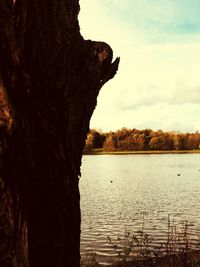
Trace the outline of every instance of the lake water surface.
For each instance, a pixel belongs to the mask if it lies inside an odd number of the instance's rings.
[[[115,239],[127,229],[133,232],[141,229],[144,220],[144,226],[145,232],[155,237],[155,244],[167,237],[166,236],[168,220],[168,214],[175,223],[180,225],[186,218],[189,222],[191,231],[199,232],[200,228],[200,154],[164,154],[160,155],[84,155],[82,161],[82,176],[80,180],[82,222],[81,232],[81,254],[84,255],[92,251],[96,253],[101,263],[108,263],[116,254],[107,242],[107,235]]]

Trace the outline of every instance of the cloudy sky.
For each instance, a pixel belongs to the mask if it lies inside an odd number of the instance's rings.
[[[200,0],[122,0],[80,0],[81,10],[79,17],[81,32],[84,38],[99,41],[105,41],[113,48],[115,56],[121,56],[121,61],[118,73],[114,79],[110,81],[102,88],[98,98],[98,104],[91,121],[90,128],[100,128],[106,131],[119,129],[123,127],[143,129],[148,128],[154,129],[171,130],[186,132],[200,131],[200,15]]]

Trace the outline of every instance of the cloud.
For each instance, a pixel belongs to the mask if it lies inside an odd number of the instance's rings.
[[[169,1],[163,0],[132,0],[120,1],[112,0],[108,1],[104,0],[100,2],[110,10],[115,10],[114,14],[119,14],[120,18],[124,19],[133,27],[142,28],[148,31],[156,30],[159,31],[165,31],[168,33],[176,33],[193,32],[200,28],[200,23],[199,12],[200,4],[198,0],[194,0],[191,5],[191,1],[187,0],[167,0]]]
[[[200,42],[195,42],[187,45],[184,44],[156,45],[151,46],[147,45],[140,48],[134,47],[134,46],[122,52],[122,59],[120,69],[118,74],[113,82],[113,86],[115,86],[115,90],[112,97],[113,103],[124,109],[131,107],[136,108],[141,105],[151,105],[156,104],[159,102],[165,102],[173,104],[178,103],[197,103],[200,99],[200,78],[199,74],[200,64]]]
[[[116,56],[120,56],[121,60],[119,70],[115,78],[107,83],[102,89],[98,98],[98,104],[93,116],[91,123],[91,127],[100,127],[104,129],[116,129],[124,126],[136,128],[136,126],[141,128],[167,128],[172,130],[176,128],[185,129],[198,129],[200,118],[200,109],[196,107],[200,100],[200,77],[199,73],[200,67],[200,18],[198,12],[200,8],[200,1],[193,0],[192,5],[189,0],[166,1],[162,0],[126,0],[122,1],[114,0],[81,0],[80,2],[82,9],[80,15],[80,25],[82,34],[86,39],[103,40],[109,43],[113,49]],[[187,114],[183,113],[187,110]]]
[[[128,128],[146,129],[149,128],[156,130],[161,129],[165,131],[170,131],[172,130],[176,131],[189,132],[194,132],[200,129],[199,115],[200,113],[200,106],[192,104],[174,105],[170,105],[166,103],[158,103],[160,104],[149,106],[143,106],[135,110],[125,110],[116,112],[116,110],[112,107],[108,110],[104,110],[103,112],[99,112],[95,113],[92,119],[91,124],[93,128],[100,128],[106,131],[115,130],[122,128],[124,126]]]

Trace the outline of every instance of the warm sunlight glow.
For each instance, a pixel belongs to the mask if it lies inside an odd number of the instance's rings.
[[[98,100],[98,104],[93,116],[91,123],[91,127],[101,128],[104,130],[114,130],[124,127],[141,129],[146,128],[181,131],[195,131],[200,129],[200,77],[199,73],[200,67],[200,20],[199,15],[200,5],[199,1],[193,1],[192,4],[189,0],[175,1],[168,1],[128,0],[121,2],[117,0],[80,0],[81,10],[79,18],[82,35],[87,39],[100,40],[108,42],[114,50],[115,56],[121,56],[121,62],[117,76],[107,84],[101,91]]]

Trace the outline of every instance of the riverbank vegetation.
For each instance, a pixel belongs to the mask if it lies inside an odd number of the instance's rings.
[[[92,129],[89,133],[87,137],[84,152],[86,154],[117,153],[127,152],[131,153],[136,152],[143,152],[147,153],[148,151],[151,153],[155,151],[158,153],[168,153],[173,151],[177,152],[181,151],[186,153],[190,151],[200,152],[200,132],[191,133],[169,132],[165,132],[161,130],[154,131],[150,129],[140,130],[123,128],[115,132],[103,133],[103,132]]]
[[[200,238],[198,234],[191,231],[188,221],[183,221],[180,228],[172,221],[168,217],[168,226],[166,232],[166,238],[163,242],[159,244],[153,245],[154,241],[154,237],[153,237],[144,231],[144,223],[141,230],[137,232],[132,233],[126,230],[123,236],[118,236],[114,239],[108,236],[107,241],[109,245],[117,256],[117,260],[109,264],[109,266],[114,267],[200,267]],[[103,266],[98,263],[98,258],[94,252],[87,256],[83,258],[81,263],[81,267],[94,267]]]

